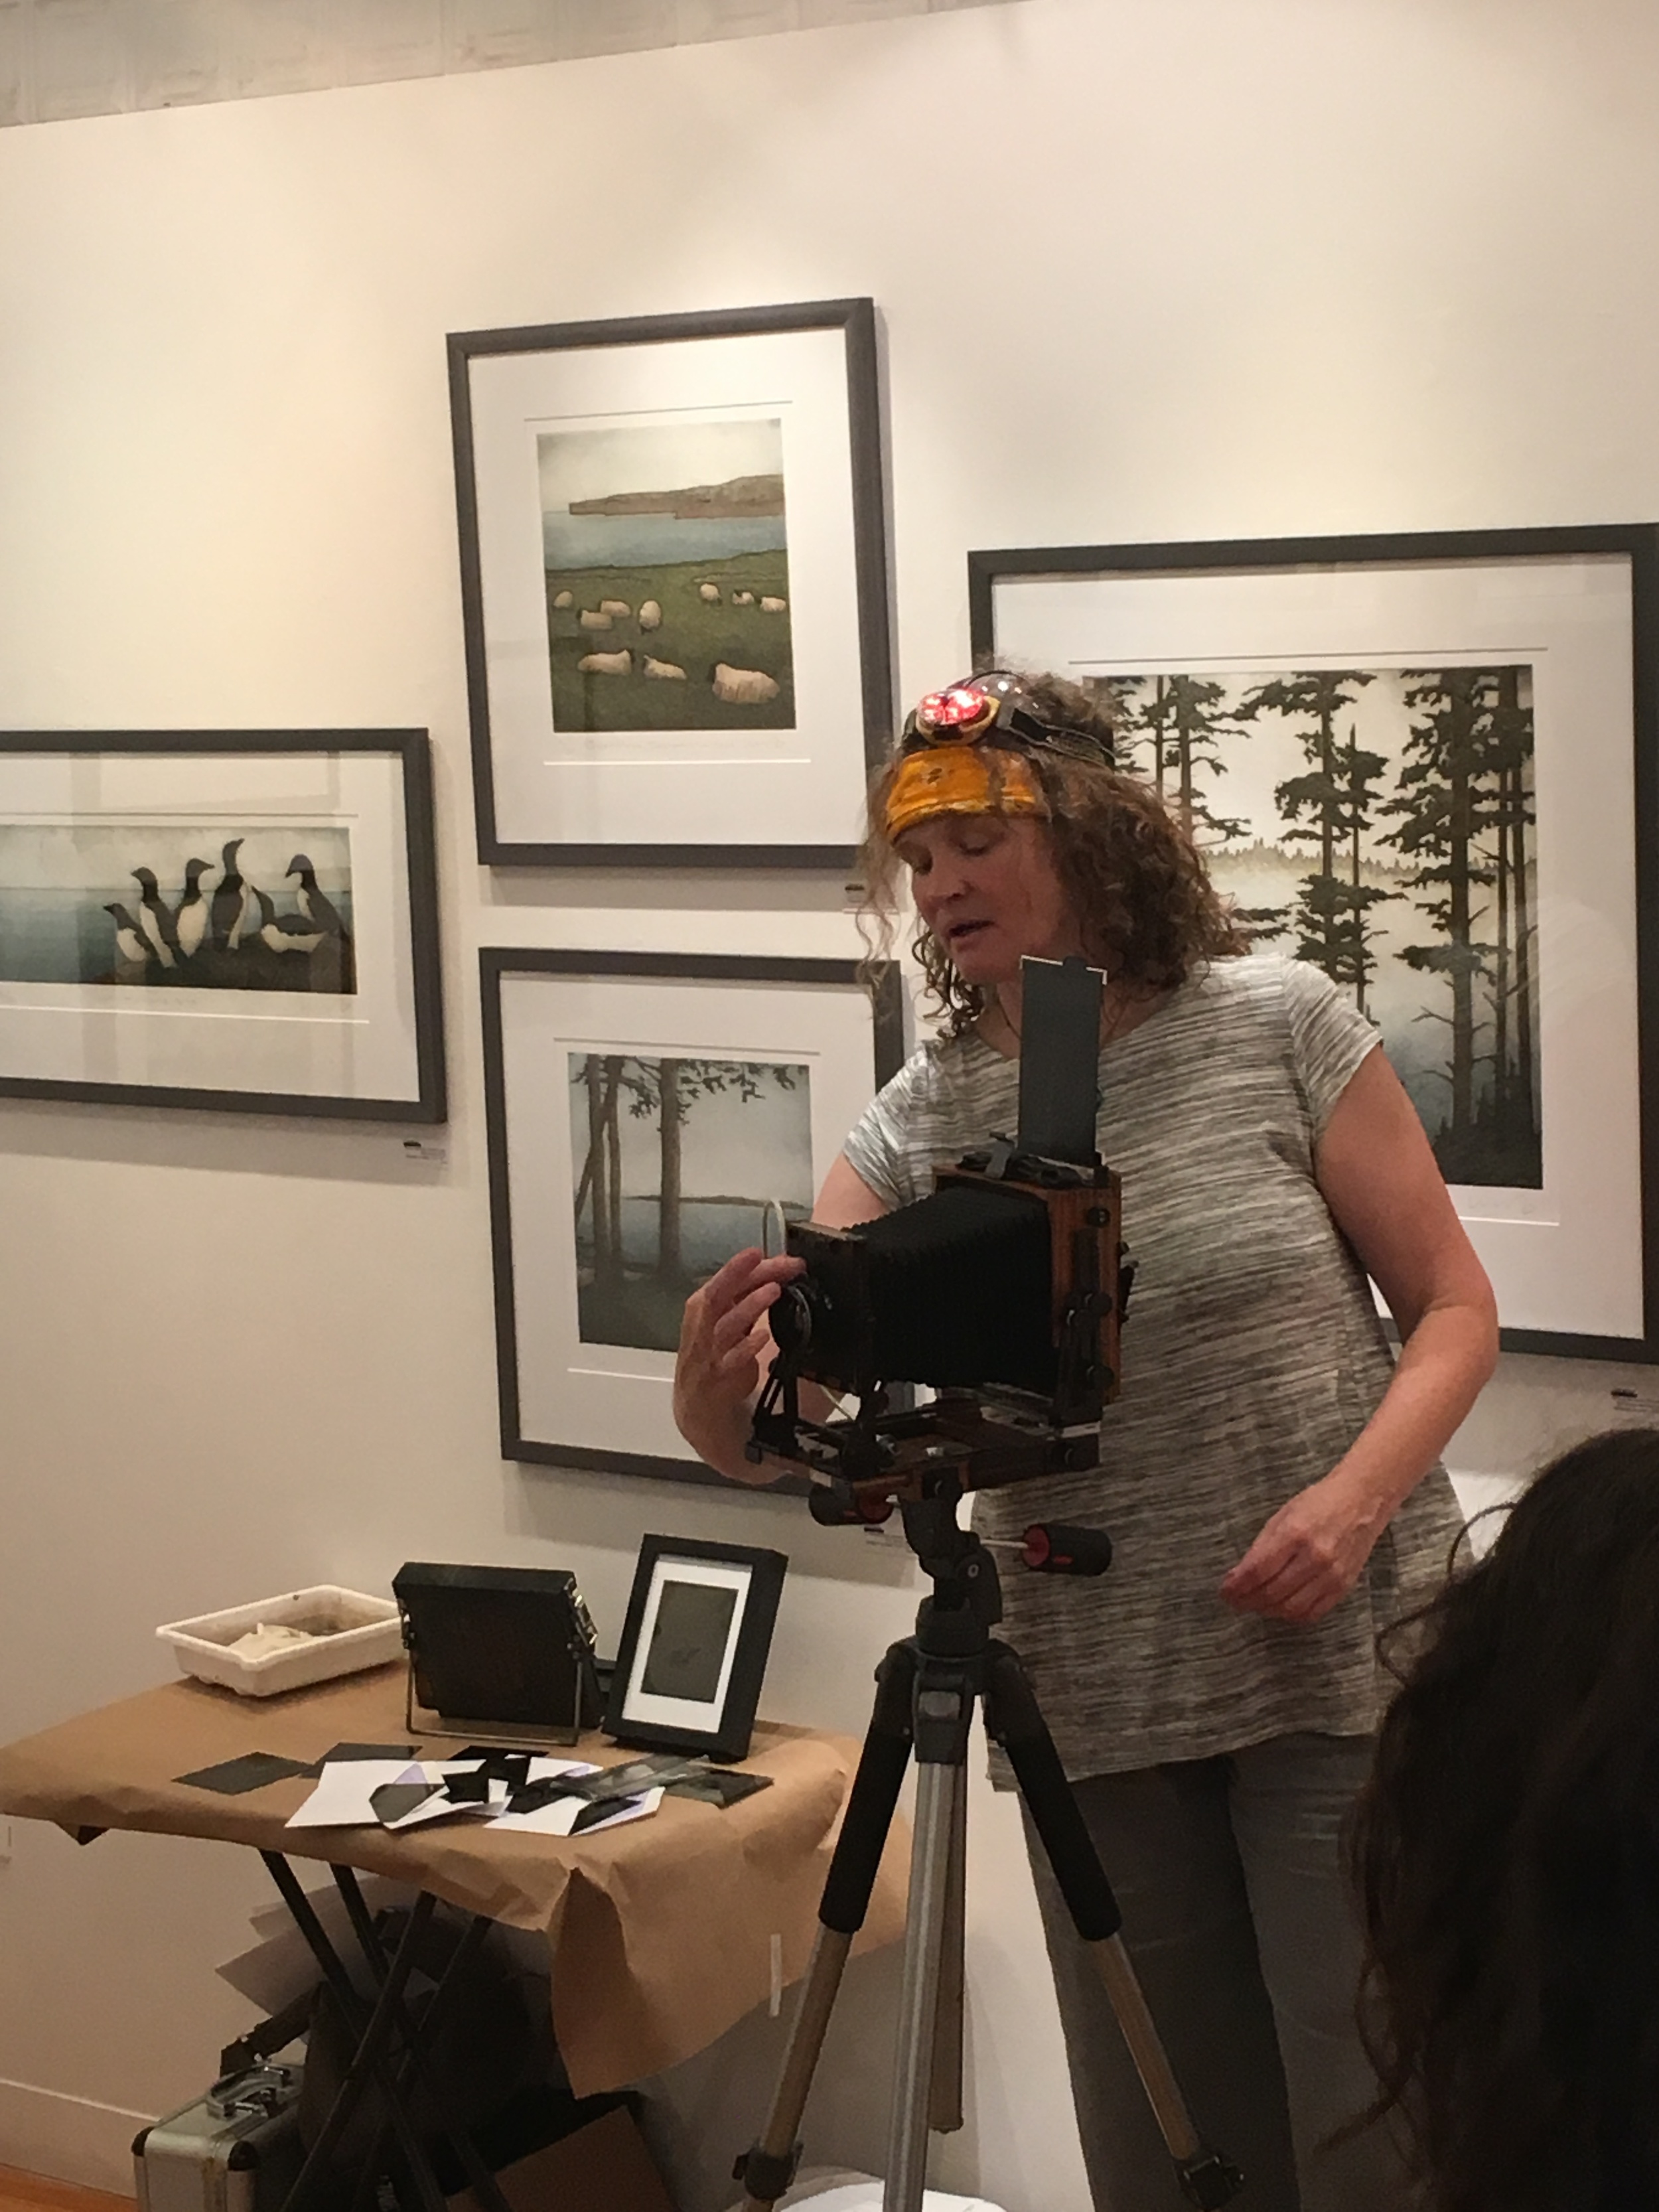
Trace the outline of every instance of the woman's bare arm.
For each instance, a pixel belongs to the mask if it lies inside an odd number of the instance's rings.
[[[1453,1206],[1416,1110],[1380,1048],[1369,1054],[1345,1090],[1316,1151],[1316,1176],[1332,1215],[1384,1297],[1399,1328],[1403,1346],[1389,1387],[1369,1423],[1334,1469],[1291,1499],[1274,1515],[1221,1585],[1221,1595],[1234,1608],[1298,1622],[1320,1619],[1355,1585],[1377,1538],[1401,1503],[1434,1463],[1493,1370],[1498,1348],[1497,1314],[1491,1285]]]

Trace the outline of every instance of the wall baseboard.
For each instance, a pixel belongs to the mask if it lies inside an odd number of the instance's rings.
[[[130,2197],[134,2189],[131,2144],[136,2132],[155,2117],[18,2082],[0,2079],[0,2164]]]

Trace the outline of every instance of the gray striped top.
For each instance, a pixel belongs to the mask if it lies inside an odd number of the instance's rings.
[[[1362,1733],[1376,1726],[1387,1686],[1373,1650],[1377,1629],[1438,1587],[1462,1521],[1448,1479],[1437,1468],[1401,1506],[1351,1595],[1311,1627],[1232,1613],[1216,1589],[1279,1504],[1334,1467],[1380,1401],[1392,1361],[1363,1272],[1334,1224],[1313,1177],[1313,1148],[1343,1090],[1378,1039],[1371,1025],[1316,968],[1271,956],[1216,960],[1100,1056],[1099,1150],[1123,1179],[1125,1237],[1139,1266],[1123,1337],[1121,1395],[1104,1416],[1101,1468],[981,1492],[975,1523],[988,1538],[1016,1537],[1034,1519],[1071,1520],[1108,1529],[1115,1548],[1113,1569],[1097,1581],[1036,1575],[1004,1553],[1005,1635],[1024,1657],[1072,1778],[1224,1752],[1288,1732]],[[973,1036],[926,1043],[886,1086],[846,1140],[847,1159],[890,1207],[927,1194],[933,1166],[1016,1124],[1018,1067]]]

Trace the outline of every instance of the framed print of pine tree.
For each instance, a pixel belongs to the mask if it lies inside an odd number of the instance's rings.
[[[1404,536],[1012,550],[969,555],[975,658],[1065,675],[1103,699],[1117,724],[1119,766],[1152,783],[1193,833],[1255,946],[1316,964],[1375,1023],[1496,1286],[1509,1348],[1628,1358],[1659,1358],[1659,1121],[1654,1097],[1655,951],[1639,921],[1656,893],[1656,649],[1659,641],[1659,528],[1617,526]]]

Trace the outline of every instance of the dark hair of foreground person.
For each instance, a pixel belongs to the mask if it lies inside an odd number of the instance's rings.
[[[1514,1506],[1489,1554],[1467,1569],[1403,1632],[1419,1651],[1382,1727],[1375,1774],[1357,1809],[1349,1849],[1368,1945],[1364,2032],[1382,2087],[1377,2110],[1396,2112],[1413,2134],[1433,2212],[1650,2212],[1659,2206],[1659,1431],[1627,1431],[1595,1437],[1554,1462]]]

